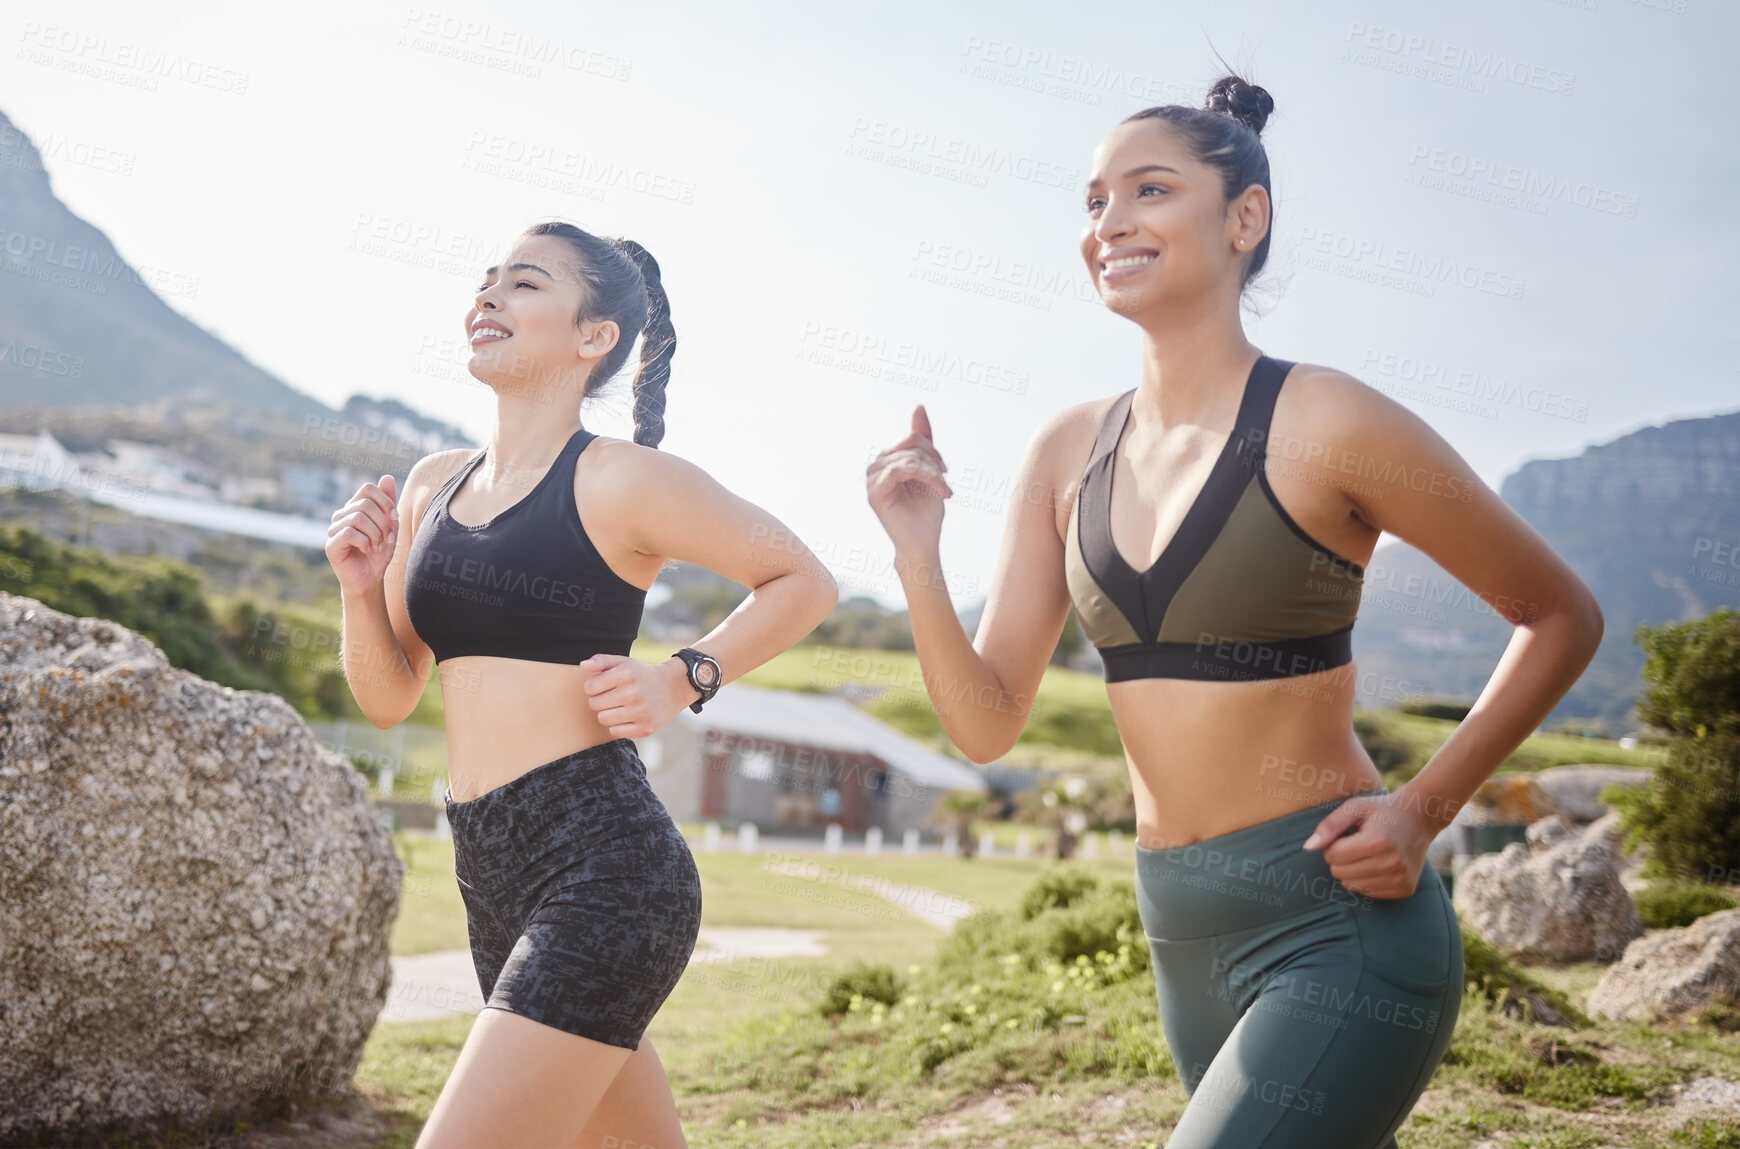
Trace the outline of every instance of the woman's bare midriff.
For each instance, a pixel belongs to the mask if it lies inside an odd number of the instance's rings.
[[[1321,803],[1383,788],[1382,778],[1352,730],[1356,667],[1351,664],[1321,673],[1274,680],[1234,682],[1146,679],[1106,684],[1125,749],[1135,800],[1138,844],[1155,850],[1177,847],[1255,825]]]
[[[578,665],[536,662],[495,656],[469,655],[447,659],[438,668],[446,717],[449,789],[454,802],[470,801],[533,768],[576,751],[611,741],[614,736],[595,717],[582,686],[587,673]]]

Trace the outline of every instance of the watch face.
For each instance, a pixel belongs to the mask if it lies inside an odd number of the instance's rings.
[[[695,678],[701,687],[712,687],[720,681],[720,671],[716,664],[709,661],[697,661],[694,667]]]

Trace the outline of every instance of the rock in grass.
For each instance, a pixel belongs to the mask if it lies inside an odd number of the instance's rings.
[[[1637,910],[1618,873],[1618,858],[1603,823],[1563,840],[1563,826],[1531,828],[1530,840],[1541,844],[1535,849],[1514,842],[1499,853],[1479,856],[1464,869],[1454,885],[1454,903],[1461,920],[1508,955],[1524,960],[1561,962],[1616,959],[1643,931]]]
[[[259,1115],[290,1094],[346,1091],[389,985],[389,930],[397,911],[402,870],[358,772],[342,756],[321,748],[297,713],[275,694],[228,689],[173,667],[151,642],[113,622],[70,616],[27,598],[0,593],[0,1035],[0,1143],[91,1144],[108,1134],[198,1128],[204,1118]]]
[[[1594,765],[1567,765],[1542,769],[1531,776],[1551,797],[1562,814],[1579,823],[1593,822],[1606,814],[1609,809],[1599,801],[1601,793],[1609,786],[1647,786],[1653,777],[1652,769]]]
[[[1610,968],[1588,997],[1587,1011],[1625,1021],[1690,1020],[1711,1006],[1733,1006],[1740,997],[1740,908],[1712,913],[1682,928],[1653,932],[1631,943],[1620,961]]]

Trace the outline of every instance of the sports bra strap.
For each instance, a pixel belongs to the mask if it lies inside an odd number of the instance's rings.
[[[1109,408],[1097,435],[1089,460],[1089,466],[1111,453],[1122,432],[1136,389],[1132,388],[1120,395]]]
[[[1273,412],[1282,383],[1294,364],[1262,355],[1254,366],[1237,414],[1234,431],[1234,449],[1241,463],[1248,468],[1260,463],[1266,452]]]
[[[1248,467],[1265,452],[1273,412],[1281,385],[1294,364],[1262,355],[1254,365],[1237,413],[1233,431],[1234,451],[1242,464]],[[1112,452],[1123,430],[1136,389],[1132,388],[1118,396],[1108,410],[1097,435],[1089,461],[1090,466]]]

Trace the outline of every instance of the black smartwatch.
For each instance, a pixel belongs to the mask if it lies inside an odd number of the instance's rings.
[[[702,696],[688,707],[694,712],[699,713],[704,703],[712,698],[722,683],[722,670],[717,660],[692,648],[685,647],[672,655],[686,662],[688,682]]]

